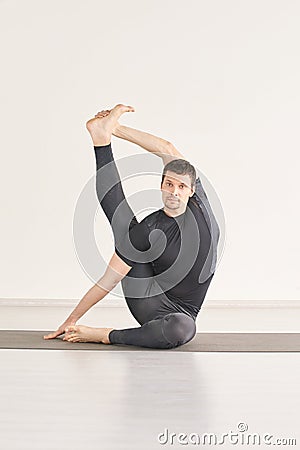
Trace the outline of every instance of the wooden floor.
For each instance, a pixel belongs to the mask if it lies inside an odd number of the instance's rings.
[[[189,433],[196,433],[201,439],[204,433],[214,433],[219,443],[224,433],[237,432],[239,436],[259,433],[262,439],[265,433],[273,435],[272,444],[276,438],[296,439],[297,445],[285,445],[284,448],[300,448],[299,418],[300,414],[300,353],[205,353],[156,351],[138,352],[120,351],[108,352],[86,351],[71,351],[15,350],[0,350],[0,450],[88,450],[149,449],[170,448],[177,449],[202,447],[191,443],[195,438]],[[270,445],[233,445],[228,442],[217,447],[227,449],[270,448]],[[242,421],[249,429],[243,433],[236,428]],[[181,433],[186,433],[186,437],[177,437]],[[172,442],[170,433],[176,433]],[[213,448],[214,446],[206,444],[205,448]],[[162,433],[160,443],[157,436]]]

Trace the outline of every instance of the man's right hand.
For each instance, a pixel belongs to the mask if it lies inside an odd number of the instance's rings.
[[[65,333],[65,329],[69,326],[71,325],[75,325],[76,323],[76,321],[66,321],[54,332],[44,336],[44,339],[52,339]]]

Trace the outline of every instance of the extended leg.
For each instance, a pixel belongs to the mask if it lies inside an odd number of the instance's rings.
[[[101,206],[111,225],[115,241],[116,251],[120,257],[122,253],[124,261],[131,266],[135,265],[134,262],[130,261],[124,256],[130,252],[131,243],[129,241],[129,232],[138,222],[124,195],[118,170],[114,160],[110,141],[113,129],[116,126],[117,120],[124,112],[133,110],[133,108],[122,105],[118,105],[110,111],[109,115],[98,117],[87,122],[87,128],[91,135],[93,141],[97,167],[96,184],[97,195]],[[144,225],[140,225],[139,232],[143,237],[143,231]],[[134,271],[131,271],[131,277]],[[144,230],[148,233],[148,229]],[[147,234],[144,238],[147,239]]]
[[[136,218],[125,197],[117,167],[114,158],[110,142],[105,145],[100,145],[100,143],[104,144],[107,140],[107,132],[102,125],[104,121],[108,120],[113,111],[112,109],[108,116],[92,120],[88,122],[87,127],[91,134],[93,141],[95,154],[97,170],[96,177],[96,189],[98,198],[101,206],[111,225],[115,242],[115,252],[132,268],[125,279],[121,281],[126,300],[130,291],[130,298],[142,298],[146,295],[152,282],[153,270],[151,263],[137,262],[132,250],[131,238],[131,229],[135,233],[139,235],[139,239],[147,244],[149,235],[149,229],[145,223],[139,223]],[[141,278],[141,282],[132,280],[134,278]],[[116,121],[115,119],[111,128],[112,129]]]
[[[126,223],[126,232],[130,221],[134,215],[125,198],[117,168],[113,156],[111,146],[111,139],[112,133],[116,125],[118,118],[125,112],[135,110],[131,107],[127,107],[120,104],[111,110],[110,114],[106,117],[95,118],[88,121],[86,126],[91,136],[94,146],[97,167],[96,188],[99,201],[110,223],[112,223],[113,217],[119,206],[123,209],[117,213],[119,221]],[[117,227],[121,232],[125,230],[122,223]],[[121,238],[116,236],[117,230],[113,229],[114,233],[114,237]]]
[[[125,197],[117,167],[115,163],[111,145],[110,143],[105,146],[94,146],[97,172],[96,175],[96,190],[99,202],[112,227],[115,240],[118,244],[123,239],[125,234],[128,233],[129,227],[138,223],[136,218]]]

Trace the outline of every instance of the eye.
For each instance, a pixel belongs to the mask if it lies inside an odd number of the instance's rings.
[[[184,186],[182,185],[180,185],[180,188],[184,188]]]

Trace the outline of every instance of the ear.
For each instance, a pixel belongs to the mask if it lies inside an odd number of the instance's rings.
[[[195,188],[193,188],[191,194],[188,196],[191,197],[193,196],[195,192]]]

